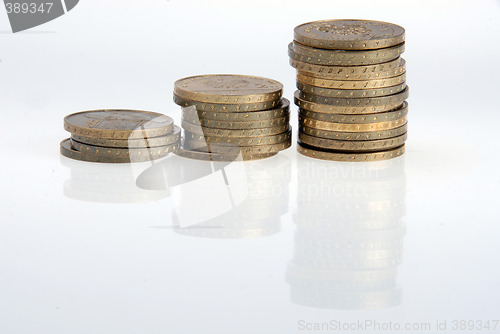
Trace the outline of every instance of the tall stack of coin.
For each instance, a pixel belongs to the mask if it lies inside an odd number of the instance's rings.
[[[281,97],[283,87],[280,82],[270,79],[258,77],[238,75],[203,75],[181,79],[175,82],[174,95],[174,102],[183,107],[182,116],[182,126],[184,130],[184,138],[183,147],[177,154],[197,159],[232,160],[239,156],[244,160],[251,160],[269,157],[291,146],[291,128],[289,124],[289,101]]]
[[[294,31],[294,40],[289,46],[290,64],[297,69],[297,90],[295,94],[295,102],[299,108],[299,152],[304,155],[320,159],[342,161],[368,161],[389,159],[403,154],[406,138],[408,105],[406,101],[409,91],[406,82],[405,60],[400,57],[405,47],[405,29],[397,25],[376,21],[350,20],[331,20],[307,23],[297,26]]]
[[[162,114],[152,112],[132,110],[95,110],[75,113],[64,117],[64,128],[71,133],[71,137],[62,141],[60,145],[60,151],[62,155],[73,159],[91,162],[116,163],[141,162],[161,158],[178,149],[180,144],[180,127],[174,126],[172,118]]]

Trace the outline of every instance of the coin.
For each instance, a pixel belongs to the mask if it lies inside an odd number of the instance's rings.
[[[241,121],[237,122],[231,121],[223,121],[206,119],[192,118],[188,116],[185,116],[181,119],[187,122],[193,124],[200,125],[204,127],[222,129],[252,129],[267,128],[276,126],[289,124],[289,116],[272,119],[255,121]]]
[[[335,150],[356,152],[377,151],[398,147],[404,144],[407,138],[407,134],[406,133],[400,136],[388,139],[365,141],[344,141],[327,139],[310,136],[303,133],[299,133],[299,140],[303,143],[317,148]]]
[[[64,129],[76,135],[88,137],[92,137],[114,139],[140,139],[144,138],[164,136],[172,133],[173,129],[173,119],[165,115],[152,112],[132,110],[96,110],[79,112],[69,115],[64,118]]]
[[[405,41],[405,29],[401,26],[386,22],[365,20],[325,20],[305,23],[298,26],[294,29],[294,39],[298,42],[308,46],[326,49],[355,50],[376,49],[385,48],[400,44]]]
[[[159,147],[147,148],[133,148],[129,149],[123,148],[117,148],[94,146],[78,142],[70,138],[71,144],[74,149],[83,153],[86,155],[93,155],[101,157],[117,158],[124,157],[131,159],[136,160],[136,156],[139,160],[144,156],[150,157],[152,158],[147,160],[155,159],[166,155],[174,151],[179,147],[179,143]]]
[[[285,98],[281,98],[281,104],[278,108],[261,111],[241,112],[226,112],[202,111],[198,111],[193,107],[189,108],[183,108],[183,117],[187,115],[191,118],[196,117],[199,119],[207,119],[223,121],[232,121],[236,122],[241,121],[253,121],[266,120],[289,116],[289,108],[290,102]]]
[[[356,123],[370,123],[385,122],[399,119],[408,115],[408,104],[405,100],[401,108],[391,111],[379,113],[371,114],[352,115],[338,114],[320,113],[303,109],[299,109],[299,115],[303,117],[326,122],[341,123],[351,124]]]
[[[73,134],[70,138],[76,141],[82,143],[95,146],[107,147],[122,148],[138,148],[155,147],[164,146],[177,143],[180,139],[180,128],[174,125],[173,133],[165,136],[140,139],[114,139],[100,138],[81,136]]]
[[[344,106],[365,107],[385,105],[392,103],[403,103],[409,96],[409,90],[408,85],[404,90],[398,93],[392,95],[386,96],[363,98],[347,98],[327,97],[304,93],[299,91],[299,98],[303,100],[315,103],[322,104],[340,106]]]
[[[186,141],[184,142],[184,146],[186,149],[197,150],[202,150],[206,152],[218,153],[220,154],[237,153],[241,152],[242,154],[249,155],[267,154],[276,153],[283,150],[288,149],[291,145],[291,137],[287,141],[275,144],[254,146],[248,146],[240,147],[229,144],[205,144],[204,146],[200,146],[196,143],[192,144]]]
[[[303,74],[308,76],[328,79],[345,80],[369,80],[393,77],[397,76],[406,72],[406,61],[400,57],[396,59],[385,63],[372,65],[348,66],[329,66],[317,65],[298,61],[291,59],[289,61],[291,66],[295,68]]]
[[[388,102],[388,103],[375,106],[341,106],[324,104],[320,104],[307,101],[300,99],[299,92],[295,92],[294,101],[296,105],[303,109],[322,113],[345,114],[366,114],[384,112],[389,111],[400,108],[402,106],[402,102]]]
[[[389,159],[397,157],[403,155],[405,150],[405,145],[392,149],[384,151],[368,153],[356,153],[334,152],[330,152],[318,150],[309,147],[305,145],[298,144],[298,152],[306,156],[310,157],[324,160],[337,161],[354,162],[361,161],[376,161]]]
[[[398,93],[402,91],[406,88],[406,82],[393,86],[380,88],[370,89],[334,89],[319,87],[311,86],[297,81],[297,88],[303,93],[327,97],[348,98],[359,98],[376,97],[392,95]]]
[[[190,100],[208,103],[227,104],[237,104],[258,103],[277,100],[281,97],[283,86],[280,82],[270,79],[259,77],[240,75],[201,75],[177,80],[174,85],[174,94],[182,98]]]
[[[206,145],[208,143],[219,143],[232,144],[238,146],[254,146],[275,144],[289,140],[292,134],[291,126],[287,131],[276,135],[256,137],[244,138],[246,137],[221,137],[205,136],[185,131],[184,135],[185,141],[192,141],[202,143]]]
[[[164,156],[149,155],[135,156],[131,157],[127,156],[108,156],[88,154],[84,152],[79,151],[72,147],[71,141],[69,138],[62,141],[60,145],[60,153],[64,156],[76,160],[84,161],[89,162],[112,163],[119,163],[142,162],[157,159]]]
[[[380,88],[389,87],[401,84],[406,82],[406,73],[394,77],[388,78],[368,80],[332,80],[321,78],[310,77],[303,74],[300,71],[297,75],[297,81],[303,84],[318,87],[333,89],[359,89],[359,90]]]
[[[288,130],[289,124],[286,124],[267,128],[255,129],[239,129],[235,130],[225,129],[208,128],[204,128],[199,125],[188,123],[183,120],[181,125],[184,130],[193,133],[195,133],[207,136],[222,137],[254,137],[276,135],[284,132]]]
[[[220,154],[200,151],[185,149],[187,148],[181,148],[175,152],[176,155],[187,158],[191,159],[207,161],[226,161],[249,160],[255,160],[267,158],[272,157],[278,153],[247,155],[242,153],[235,154],[233,153],[224,155]]]
[[[370,132],[342,132],[328,131],[316,129],[299,124],[299,133],[303,133],[311,136],[329,139],[344,140],[353,140],[357,141],[364,140],[377,140],[390,138],[399,136],[407,132],[407,126],[406,124],[397,128],[386,130]]]
[[[365,65],[369,65],[383,63],[396,59],[405,51],[405,43],[381,49],[357,51],[337,50],[331,50],[319,49],[303,45],[295,42],[289,43],[288,54],[294,60],[313,64],[324,65],[342,66]]]
[[[259,111],[277,108],[281,105],[281,100],[275,100],[271,101],[254,103],[238,104],[227,104],[211,103],[199,102],[182,98],[174,94],[174,102],[179,105],[183,107],[188,107],[193,106],[199,111],[226,112],[240,112]]]
[[[397,128],[407,123],[407,115],[401,118],[393,121],[373,123],[355,124],[334,123],[321,121],[316,120],[299,116],[299,124],[309,127],[321,130],[331,131],[338,132],[366,132],[379,131]]]

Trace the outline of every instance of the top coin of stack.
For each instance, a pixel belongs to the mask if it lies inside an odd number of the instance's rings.
[[[178,149],[180,144],[180,128],[173,125],[173,119],[165,115],[152,112],[132,110],[95,110],[75,113],[64,117],[64,129],[71,133],[71,137],[62,141],[60,145],[60,151],[62,155],[73,159],[91,162],[116,163],[141,162],[161,158]]]
[[[307,23],[297,26],[294,31],[294,40],[289,46],[290,65],[297,69],[297,90],[295,94],[295,102],[299,107],[299,152],[307,156],[328,160],[351,161],[368,161],[389,159],[403,154],[406,138],[408,105],[406,101],[409,92],[406,82],[406,63],[400,56],[405,50],[405,30],[400,26],[386,22],[357,20],[327,20]]]
[[[182,118],[182,126],[184,130],[184,138],[183,147],[177,154],[187,157],[198,159],[206,159],[222,161],[233,160],[241,155],[243,160],[251,160],[269,157],[291,146],[291,129],[289,123],[289,101],[282,97],[282,84],[274,80],[260,77],[237,75],[203,75],[181,79],[175,82],[174,95],[174,102],[183,107]]]

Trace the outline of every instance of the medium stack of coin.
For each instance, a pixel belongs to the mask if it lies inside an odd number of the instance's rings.
[[[71,133],[71,137],[62,141],[60,145],[60,151],[63,156],[73,159],[91,162],[114,163],[142,162],[161,158],[178,149],[180,145],[180,127],[174,126],[172,118],[162,114],[152,112],[131,110],[95,110],[75,113],[64,117],[64,129]]]
[[[290,147],[291,143],[291,128],[289,122],[289,101],[282,97],[282,84],[274,80],[265,78],[239,75],[203,75],[181,79],[175,82],[174,95],[174,102],[183,107],[182,116],[182,127],[184,131],[184,140],[179,155],[197,159],[214,158],[220,161],[226,160],[230,161],[240,157],[244,160],[255,160],[272,156]]]
[[[400,57],[405,47],[405,29],[397,25],[376,21],[350,20],[331,20],[306,23],[296,27],[294,31],[294,40],[289,46],[290,63],[297,71],[297,90],[294,95],[295,103],[299,108],[299,142],[298,149],[301,154],[319,159],[341,161],[368,161],[389,159],[403,154],[406,138],[408,105],[406,101],[410,92],[406,84],[406,61]]]

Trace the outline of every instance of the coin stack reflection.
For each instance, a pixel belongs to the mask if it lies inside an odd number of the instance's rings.
[[[204,75],[180,79],[175,83],[174,94],[174,102],[183,107],[182,118],[182,126],[184,130],[183,148],[178,154],[190,158],[224,161],[235,160],[235,156],[240,156],[244,160],[252,160],[265,158],[275,155],[280,151],[288,148],[291,144],[291,129],[289,123],[289,101],[281,97],[283,85],[275,80],[257,77],[238,75]]]
[[[294,95],[295,103],[299,108],[299,130],[298,151],[304,155],[320,159],[342,161],[368,161],[388,159],[403,155],[406,138],[408,105],[406,101],[409,91],[406,82],[406,61],[399,56],[404,52],[405,30],[401,27],[394,24],[376,21],[348,20],[331,20],[307,23],[297,26],[294,31],[295,40],[289,44],[290,63],[297,71],[297,90]]]
[[[71,133],[71,137],[62,141],[60,145],[60,151],[63,156],[73,159],[90,162],[115,163],[142,162],[162,158],[177,150],[180,145],[180,128],[173,124],[173,119],[165,115],[152,112],[132,110],[94,110],[70,114],[64,118],[64,129]]]
[[[288,212],[289,190],[289,185],[291,178],[290,166],[292,162],[285,156],[276,156],[276,158],[249,162],[238,167],[245,169],[248,193],[243,201],[231,209],[213,218],[191,225],[194,222],[184,221],[182,223],[191,226],[182,228],[180,222],[187,217],[181,215],[178,207],[172,213],[173,222],[178,228],[173,229],[176,233],[187,236],[216,239],[241,239],[258,238],[275,234],[281,232],[281,216]],[[213,196],[217,196],[217,184],[213,184],[207,177],[207,182],[197,189],[190,189],[181,185],[179,189],[180,195],[178,206],[190,206],[195,195],[191,191],[197,192],[201,188],[211,188]],[[222,190],[223,192],[231,191],[231,180]],[[231,198],[236,198],[238,194],[231,194]]]
[[[401,292],[396,283],[398,268],[402,261],[403,243],[406,227],[401,219],[406,213],[404,164],[402,160],[396,159],[384,162],[383,166],[356,168],[351,164],[338,167],[326,166],[321,161],[299,159],[298,165],[299,171],[303,171],[298,180],[298,207],[293,219],[297,226],[295,237],[293,259],[289,264],[286,277],[290,287],[292,301],[299,304],[323,308],[344,309],[380,309],[401,304]]]

